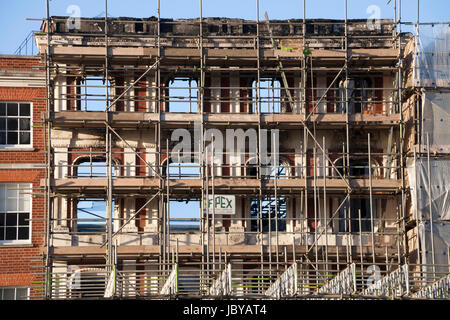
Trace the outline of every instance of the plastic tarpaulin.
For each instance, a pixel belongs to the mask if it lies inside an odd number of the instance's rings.
[[[449,194],[450,172],[450,159],[434,158],[430,158],[430,170],[428,170],[428,158],[417,158],[414,162],[414,158],[408,158],[406,164],[411,193],[413,211],[418,223],[418,231],[420,243],[420,248],[422,264],[429,265],[422,267],[427,277],[431,277],[433,258],[436,265],[445,265],[443,266],[436,266],[435,270],[438,275],[442,275],[450,271],[446,265],[450,263],[449,257],[450,235],[450,201]],[[432,220],[430,220],[430,197],[431,199],[431,206]],[[429,179],[431,183],[431,189],[428,183]]]
[[[450,87],[450,25],[446,24],[432,24],[430,25],[420,25],[416,39],[416,51],[414,65],[414,83],[416,86],[431,87]]]
[[[421,134],[422,148],[422,152],[426,152],[427,144],[427,137],[429,138],[430,150],[432,152],[441,152],[450,153],[450,91],[427,91],[422,94],[422,129]]]
[[[273,298],[290,297],[295,296],[298,290],[298,267],[297,263],[294,263],[279,277],[277,279],[274,283],[272,283],[270,287],[266,290],[265,295]]]
[[[450,159],[430,158],[430,171],[431,189],[429,188],[428,179],[428,162],[427,158],[417,158],[415,162],[413,158],[408,158],[407,161],[408,178],[410,186],[413,210],[416,219],[422,221],[429,220],[430,214],[430,195],[431,197],[431,210],[433,217],[433,221],[450,220],[450,198],[449,194],[450,182]]]
[[[210,288],[209,293],[210,295],[214,296],[218,296],[222,295],[224,296],[231,295],[233,290],[232,285],[232,273],[231,264],[228,264],[218,278],[213,284]]]

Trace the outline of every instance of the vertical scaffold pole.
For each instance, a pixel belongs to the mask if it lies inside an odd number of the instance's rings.
[[[279,265],[279,234],[278,230],[279,226],[278,215],[278,192],[277,188],[278,186],[277,181],[278,177],[279,163],[275,162],[274,163],[275,169],[274,181],[274,185],[275,207],[275,224],[276,246],[276,267],[277,273],[278,275]],[[275,133],[274,131],[273,134],[271,141],[272,141],[272,153],[271,155],[273,160],[274,153],[278,153],[279,148],[276,144]],[[275,159],[279,159],[279,155],[275,157]]]
[[[260,157],[261,147],[261,106],[260,93],[261,71],[260,58],[261,60],[260,45],[260,12],[259,14],[260,5],[259,0],[256,0],[256,10],[257,32],[256,42],[257,52],[257,77],[256,100],[256,112],[258,115],[258,125],[257,162],[257,177],[259,180],[258,197],[257,224],[257,237],[260,244],[260,253],[261,275],[263,274],[264,270],[264,255],[263,257],[264,249],[263,233],[262,212],[262,194],[261,171],[261,161]],[[271,255],[269,252],[269,262],[271,259]],[[261,285],[261,281],[259,279],[259,285]]]
[[[212,231],[213,245],[212,243],[213,251],[212,261],[213,265],[213,274],[215,275],[216,268],[215,264],[216,260],[215,261],[216,250],[216,246],[215,248],[216,242],[215,238],[216,234],[215,231],[216,227],[215,212],[215,192],[214,187],[215,171],[214,173],[215,167],[214,163],[215,159],[215,148],[214,144],[215,136],[212,141],[212,160],[211,164],[212,168],[211,167],[212,187],[212,206],[213,204],[212,211]]]
[[[167,254],[167,263],[170,263],[170,165],[171,157],[169,151],[169,141],[167,138],[166,142],[167,158],[167,173],[166,175],[167,181],[166,185],[167,189],[167,201],[166,222],[166,236],[167,242],[166,246]]]
[[[372,181],[372,174],[371,153],[370,132],[369,134],[368,132],[368,159],[369,165],[368,163],[369,177],[369,193],[370,209],[371,229],[371,241],[373,260],[374,265],[375,263],[375,250],[374,223],[373,202]]]
[[[427,171],[428,196],[429,206],[429,215],[431,236],[431,248],[433,276],[433,282],[435,279],[436,275],[435,256],[434,235],[434,226],[432,208],[432,192],[431,187],[432,189],[431,178],[431,167],[430,150],[429,133],[427,133]]]
[[[327,200],[327,192],[326,188],[327,176],[327,164],[325,155],[326,149],[326,139],[324,135],[323,137],[323,155],[322,159],[323,163],[323,195],[324,199],[323,206],[324,219],[325,235],[325,268],[326,270],[325,272],[327,275],[328,271],[328,221]]]
[[[108,267],[110,273],[113,269],[114,259],[114,245],[112,240],[113,228],[113,217],[114,211],[112,203],[112,136],[108,126],[107,128],[107,134],[106,138],[107,144],[107,180],[108,178],[107,187],[107,212],[108,226],[107,231],[108,243],[107,247],[108,255]],[[108,57],[108,0],[105,0],[104,4],[105,6],[105,14],[104,18],[105,24],[104,34],[105,48],[105,63],[104,74],[105,94],[105,98],[106,106],[110,105],[109,104],[108,76],[108,66],[109,62]],[[106,108],[106,114],[105,114],[107,123],[109,123],[110,108]]]
[[[345,177],[349,180],[351,179],[350,170],[350,132],[349,119],[350,115],[349,104],[349,94],[348,89],[349,85],[348,70],[349,57],[348,34],[348,0],[345,0],[345,27],[344,31],[345,35],[344,43],[345,47],[345,79],[344,83],[345,91],[345,101],[346,123],[346,148],[345,150],[346,154],[346,158],[343,154],[343,164],[346,162],[344,178]],[[351,219],[351,199],[350,194],[348,194],[347,207],[349,219]],[[349,237],[348,230],[346,230],[347,257],[347,264],[349,261],[349,242]],[[351,230],[351,222],[348,229]],[[347,193],[350,191],[347,189]]]
[[[52,296],[52,290],[51,285],[52,279],[51,275],[52,269],[50,256],[52,211],[51,204],[51,196],[50,194],[51,188],[50,184],[51,180],[51,125],[49,121],[46,126],[47,132],[47,137],[44,136],[45,143],[47,148],[46,159],[46,187],[45,185],[46,212],[47,216],[46,221],[46,248],[45,263],[44,292],[45,298],[50,299]],[[51,43],[50,39],[51,35],[50,16],[50,0],[46,0],[46,10],[47,32],[47,41],[46,64],[46,96],[47,120],[50,116],[51,106],[51,94],[50,78],[51,77],[50,70],[50,49]]]
[[[164,181],[160,178],[163,177],[163,169],[161,161],[161,114],[162,110],[161,95],[161,29],[161,21],[160,0],[157,0],[157,49],[158,59],[156,72],[155,72],[157,92],[157,97],[155,100],[155,109],[158,113],[158,121],[155,129],[156,131],[155,141],[156,155],[156,163],[158,167],[159,177],[159,190],[162,194],[158,196],[158,234],[160,249],[158,258],[159,262],[159,271],[162,278],[164,274],[165,270],[162,258],[163,254],[163,248],[162,244],[163,240],[163,232],[164,228],[162,224],[163,220],[164,205],[163,185]],[[166,171],[168,170],[167,161],[166,163]]]

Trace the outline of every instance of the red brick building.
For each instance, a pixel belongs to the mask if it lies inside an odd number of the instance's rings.
[[[45,199],[39,192],[40,179],[45,178],[45,141],[42,117],[46,109],[45,73],[39,57],[29,56],[11,56],[2,55],[0,59],[0,300],[17,299],[27,299],[31,288],[42,280],[38,269],[32,267],[42,265],[35,260],[44,244],[45,230],[44,216],[45,212]]]

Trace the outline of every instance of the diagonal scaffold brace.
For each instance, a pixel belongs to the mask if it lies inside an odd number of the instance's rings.
[[[317,140],[304,121],[300,119],[299,120],[306,130],[309,135],[320,150],[324,153],[327,160],[336,171],[341,179],[345,182],[350,193],[353,190],[348,182],[339,171],[335,165],[331,160],[321,145]],[[283,82],[284,89],[291,105],[294,105],[294,101],[290,92],[286,76],[284,71],[282,61],[278,60],[280,70]],[[278,49],[278,47],[274,40],[267,12],[265,12],[265,18],[267,23],[272,44],[274,49]],[[315,109],[320,102],[320,99],[314,108]],[[344,66],[339,73],[340,74],[345,68]],[[331,84],[327,91],[331,88],[332,84]],[[332,82],[336,81],[337,77]],[[307,119],[310,117],[308,115]]]

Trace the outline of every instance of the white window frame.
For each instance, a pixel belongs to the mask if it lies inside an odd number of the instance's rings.
[[[31,190],[30,192],[26,192],[30,194],[26,194],[25,196],[29,197],[29,218],[29,223],[28,228],[29,226],[29,232],[28,239],[16,240],[1,240],[0,238],[0,246],[5,245],[24,245],[31,244],[32,242],[32,201]],[[14,182],[9,182],[5,183],[0,183],[0,185],[7,185],[17,188],[21,184],[27,184],[30,190],[32,189],[32,184],[30,183]],[[6,209],[3,213],[7,213]],[[6,222],[4,227],[5,229],[6,227]],[[5,230],[5,236],[6,234],[6,228]],[[20,211],[15,211],[18,212]]]
[[[29,300],[30,294],[30,288],[28,287],[19,287],[21,286],[16,287],[12,287],[8,286],[10,287],[0,287],[0,301],[7,301],[3,299],[3,290],[6,289],[14,289],[14,299],[8,301],[14,301],[18,300],[17,297],[17,289],[26,289],[27,291],[27,295],[25,300]]]
[[[29,104],[30,106],[30,143],[28,144],[0,144],[0,152],[3,148],[3,150],[8,149],[32,149],[33,147],[33,103],[28,101],[0,101],[0,103],[9,104]],[[20,113],[20,109],[18,109],[18,116],[19,120],[21,118]],[[8,116],[0,116],[1,117],[5,117],[3,118],[8,119]],[[6,134],[9,131],[5,130]],[[18,139],[20,139],[20,135],[19,134]]]

